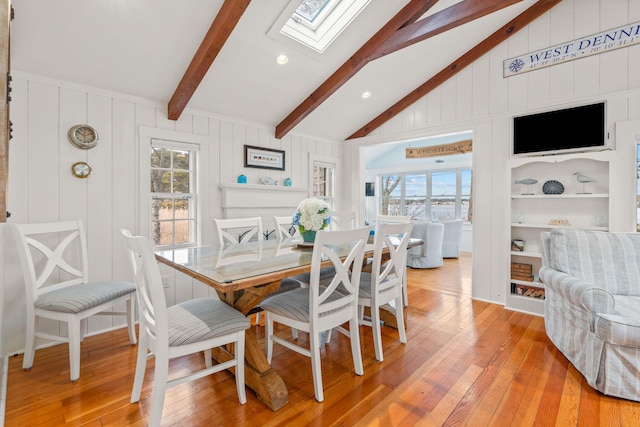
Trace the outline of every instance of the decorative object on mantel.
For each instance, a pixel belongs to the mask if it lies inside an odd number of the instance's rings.
[[[244,174],[238,176],[237,181],[238,183],[245,184],[247,183],[247,178]]]
[[[577,180],[583,184],[583,191],[580,193],[576,193],[579,194],[591,194],[590,192],[586,192],[585,189],[585,184],[589,182],[595,182],[596,180],[587,176],[583,175],[579,172],[575,172],[574,175],[576,175]]]
[[[568,226],[570,225],[569,220],[565,219],[552,219],[549,221],[549,225],[553,225]]]
[[[298,206],[296,211],[292,219],[292,223],[298,226],[300,232],[303,238],[304,242],[309,243],[313,242],[317,231],[324,229],[329,225],[331,216],[329,204],[317,198],[309,198],[301,201]]]
[[[284,187],[285,186],[290,186],[288,187],[292,186],[292,182],[291,178],[285,178],[283,182]]]
[[[273,178],[267,177],[261,177],[259,182],[265,185],[272,185],[276,186],[278,184],[278,180],[274,180]]]
[[[527,186],[527,191],[526,193],[522,193],[522,195],[532,195],[535,193],[531,193],[529,190],[529,186],[538,182],[536,179],[526,178],[528,179],[515,180],[515,184],[523,184]]]
[[[548,180],[543,184],[542,189],[543,193],[549,195],[562,194],[564,191],[564,187],[559,181],[553,180]]]

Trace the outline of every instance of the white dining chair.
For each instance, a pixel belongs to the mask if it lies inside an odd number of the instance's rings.
[[[251,217],[249,218],[225,219],[220,219],[214,218],[214,224],[216,229],[217,241],[220,247],[242,243],[246,243],[252,240],[260,241],[264,240],[262,218],[260,217]]]
[[[330,230],[348,230],[356,228],[356,219],[355,212],[351,211],[332,211],[331,214]]]
[[[155,357],[151,410],[149,417],[149,426],[160,426],[165,397],[166,389],[190,381],[230,368],[234,368],[238,398],[241,404],[246,403],[244,372],[245,331],[250,325],[248,319],[241,313],[227,304],[216,299],[207,297],[188,300],[167,308],[162,282],[162,278],[149,240],[143,236],[132,236],[128,230],[121,230],[128,250],[131,267],[138,291],[138,301],[140,308],[140,340],[138,348],[134,381],[131,397],[131,403],[139,402],[148,358]],[[171,359],[199,352],[205,352],[205,368],[194,371],[169,379],[169,363]],[[213,365],[211,357],[213,348],[233,344],[234,352],[232,359]]]
[[[362,375],[363,371],[358,322],[358,290],[365,246],[369,232],[368,227],[344,231],[319,231],[314,242],[311,265],[311,279],[309,287],[297,289],[286,293],[272,296],[264,300],[261,305],[266,314],[266,326],[265,330],[267,353],[267,360],[271,362],[273,355],[273,342],[311,358],[315,397],[321,403],[324,399],[322,381],[320,353],[320,334],[334,328],[350,338],[355,374]],[[309,333],[309,349],[274,334],[274,322]],[[334,278],[325,286],[320,286],[320,277],[321,263],[325,260],[330,260],[335,270]],[[349,253],[343,261],[336,251],[338,247],[347,248]],[[349,331],[342,327],[344,323],[349,323]]]
[[[404,216],[400,215],[377,215],[376,222],[376,229],[374,235],[377,234],[379,226],[382,224],[409,223],[412,222],[412,217],[408,215]],[[402,284],[403,292],[403,297],[404,305],[408,307],[408,290],[405,276],[403,280],[403,286]]]
[[[293,224],[293,220],[292,216],[273,216],[273,221],[276,228],[276,239],[280,242],[292,242],[298,240],[302,240],[302,237],[297,226]]]
[[[37,338],[43,338],[57,342],[67,342],[69,346],[70,372],[70,381],[78,381],[80,374],[80,348],[87,329],[87,318],[96,314],[106,315],[125,316],[127,320],[129,338],[132,345],[136,344],[135,323],[135,307],[132,303],[136,288],[133,283],[124,281],[89,281],[87,245],[84,227],[80,219],[71,221],[25,224],[10,224],[17,247],[24,278],[26,302],[26,333],[23,369],[28,370],[33,366]],[[50,332],[59,328],[41,328],[40,322],[43,318],[68,323],[68,336],[58,335]],[[114,311],[114,305],[126,304],[126,311]]]
[[[372,327],[374,345],[376,358],[379,362],[383,362],[383,355],[381,335],[380,307],[392,302],[395,313],[397,328],[401,343],[406,343],[407,339],[405,329],[403,313],[403,287],[406,270],[407,247],[413,225],[412,223],[380,224],[374,243],[374,252],[371,272],[361,272],[359,295],[358,298],[360,323]],[[364,307],[370,307],[370,322],[364,319]],[[383,262],[383,255],[386,250],[389,255],[389,260]]]

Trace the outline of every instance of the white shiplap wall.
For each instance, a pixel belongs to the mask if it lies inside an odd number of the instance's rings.
[[[612,143],[616,145],[616,158],[621,170],[614,170],[610,181],[626,189],[614,205],[627,207],[623,213],[616,212],[611,227],[617,231],[633,231],[635,208],[626,200],[635,200],[635,182],[629,182],[635,168],[635,136],[640,134],[640,45],[625,48],[557,65],[508,78],[503,78],[502,67],[505,59],[640,21],[640,2],[636,0],[564,0],[547,13],[418,101],[368,136],[357,141],[351,147],[351,158],[358,159],[359,167],[352,170],[362,170],[363,146],[471,130],[473,134],[474,201],[473,270],[473,297],[504,304],[509,272],[508,246],[509,242],[509,218],[508,163],[511,144],[511,120],[512,116],[607,100],[607,124]],[[355,176],[352,191],[364,187],[364,181]],[[553,137],[553,129],[540,129],[540,138]],[[359,205],[364,207],[364,195],[360,195]]]
[[[273,127],[244,122],[240,120],[186,111],[176,122],[166,119],[166,105],[22,73],[13,70],[11,120],[13,124],[13,138],[10,143],[8,211],[12,212],[8,222],[41,222],[81,218],[87,229],[91,279],[130,279],[130,274],[118,229],[126,228],[135,233],[148,235],[145,218],[146,198],[144,182],[138,182],[145,174],[141,167],[141,143],[148,143],[148,135],[154,135],[169,139],[200,142],[204,147],[199,165],[205,179],[200,183],[209,200],[202,204],[202,242],[209,242],[212,237],[212,218],[221,216],[219,183],[233,183],[240,174],[247,175],[249,183],[257,183],[260,176],[270,176],[282,182],[284,178],[291,177],[296,187],[308,187],[308,152],[340,158],[343,144],[292,135],[281,140],[275,139]],[[5,307],[3,326],[5,337],[4,351],[10,354],[24,348],[24,293],[17,256],[12,252],[13,242],[4,226],[0,224],[0,233],[4,251],[0,248],[0,274],[4,285]],[[244,168],[244,144],[285,150],[285,172]],[[207,287],[165,267],[163,273],[171,276],[171,286],[166,290],[167,302],[171,304],[193,297],[214,294]],[[100,143],[91,150],[78,150],[67,141],[66,131],[77,123],[88,123],[99,131]],[[70,165],[78,161],[87,161],[94,170],[88,179],[77,179],[70,174]],[[99,316],[89,320],[89,333],[117,327],[109,316]],[[56,331],[60,325],[52,321],[46,327]]]

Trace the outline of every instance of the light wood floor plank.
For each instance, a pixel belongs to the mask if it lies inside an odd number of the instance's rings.
[[[382,327],[384,362],[375,361],[371,328],[360,327],[364,370],[364,376],[354,375],[348,339],[338,333],[321,349],[325,402],[315,402],[309,359],[279,346],[274,347],[273,367],[282,377],[289,391],[289,403],[276,412],[270,410],[248,389],[246,405],[239,405],[232,374],[223,372],[169,389],[163,414],[163,426],[201,426],[222,425],[265,426],[305,425],[314,426],[523,426],[636,426],[640,417],[640,403],[604,396],[593,389],[546,337],[542,318],[506,310],[501,306],[471,299],[471,257],[464,253],[460,259],[447,259],[442,267],[434,269],[408,269],[409,306],[406,310],[408,344],[400,344],[396,329]],[[69,383],[68,352],[64,345],[38,350],[31,371],[21,370],[22,355],[10,357],[5,422],[5,426],[145,426],[149,417],[153,361],[148,365],[140,403],[129,404],[137,348],[129,344],[125,329],[87,338],[83,341],[81,376],[77,383]],[[202,355],[192,355],[173,361],[172,370],[185,371],[204,364]],[[252,325],[260,345],[264,344],[264,326]],[[283,328],[277,333],[290,337],[290,330]],[[308,338],[302,333],[299,342],[308,343]]]

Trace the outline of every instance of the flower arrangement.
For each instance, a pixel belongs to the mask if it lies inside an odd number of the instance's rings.
[[[304,233],[308,231],[317,231],[326,228],[330,222],[330,209],[328,203],[316,198],[309,198],[301,201],[298,206],[296,211],[293,216],[292,223],[298,226],[300,232]]]

